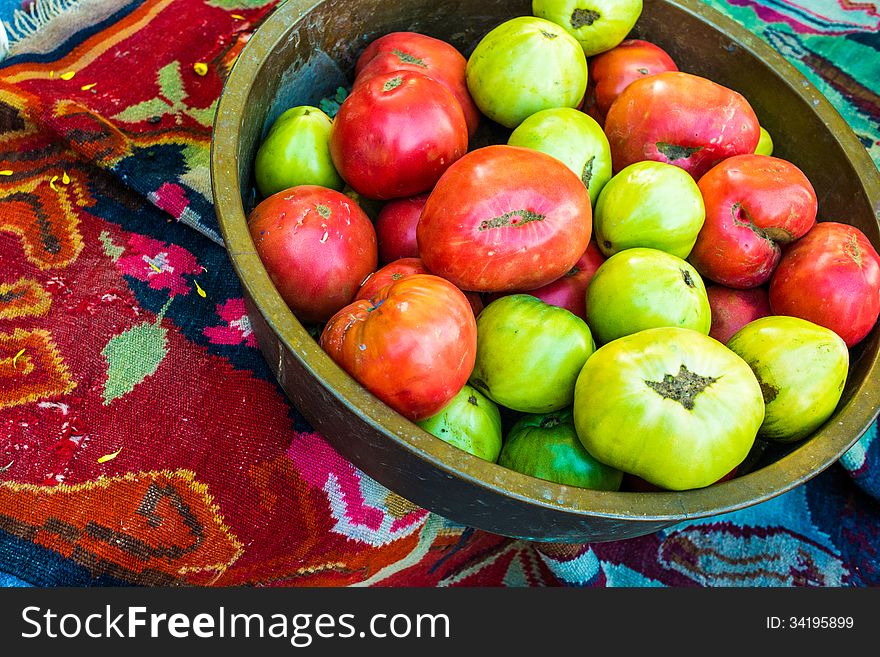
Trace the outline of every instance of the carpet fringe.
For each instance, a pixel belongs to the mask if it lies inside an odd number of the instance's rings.
[[[65,13],[79,4],[81,0],[35,0],[28,10],[16,9],[13,14],[11,22],[7,20],[0,24],[0,61],[7,56],[16,43],[36,33],[52,19]]]

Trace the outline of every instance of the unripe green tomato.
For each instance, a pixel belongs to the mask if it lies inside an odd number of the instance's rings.
[[[636,247],[622,251],[612,256],[598,268],[587,290],[586,309],[588,323],[596,338],[602,344],[649,328],[666,327],[689,328],[708,336],[711,326],[711,310],[703,280],[693,266],[681,258],[656,249]]]
[[[643,9],[643,0],[532,0],[532,13],[562,26],[577,39],[588,57],[610,50],[622,42],[636,23]]]
[[[560,160],[580,178],[589,191],[591,203],[594,207],[601,191],[612,175],[612,161],[609,143],[600,125],[590,116],[576,109],[564,107],[543,110],[528,117],[513,131],[508,140],[508,145],[526,147],[546,153]]]
[[[651,161],[643,161],[625,167],[606,184],[595,206],[594,219],[594,235],[600,249],[607,257],[628,248],[645,247],[661,250],[683,259],[687,257],[694,245],[705,220],[705,207],[701,192],[691,175],[679,167],[666,163]]]
[[[499,298],[486,305],[477,318],[477,351],[475,364],[469,383],[502,406],[521,412],[540,413],[558,410],[570,405],[573,399],[575,381],[584,363],[596,348],[588,325],[583,320],[566,309],[548,304],[535,297],[525,294],[514,294]]]
[[[668,490],[683,490],[707,486],[719,480],[740,464],[750,451],[764,417],[764,407],[760,386],[749,365],[736,354],[714,339],[689,329],[663,327],[641,331],[600,347],[586,363],[577,380],[573,410],[576,431],[585,448],[603,462]]]
[[[287,110],[276,119],[257,151],[255,162],[255,177],[258,190],[265,197],[293,186],[304,185],[317,185],[340,191],[345,184],[333,165],[329,148],[329,138],[332,124],[331,120],[321,109],[311,106],[298,106]]]
[[[586,58],[578,42],[560,26],[540,18],[521,16],[507,21],[488,32],[477,45],[468,60],[466,74],[468,88],[474,101],[481,111],[491,119],[509,128],[514,128],[532,114],[545,109],[560,107],[577,107],[585,94],[588,72]]]
[[[502,445],[502,422],[499,409],[491,400],[469,385],[465,385],[457,395],[438,413],[417,423],[421,428],[444,441],[477,457],[492,462],[497,461]]]
[[[808,436],[830,417],[839,402],[848,375],[849,353],[844,340],[831,330],[802,319],[788,316],[770,316],[755,320],[744,326],[728,341],[727,346],[745,360],[753,370],[761,386],[766,408],[766,415],[758,435],[762,438],[778,442],[793,442]]]
[[[755,154],[771,156],[773,152],[773,143],[772,138],[768,131],[764,128],[760,126],[760,136],[758,144],[755,151]]]
[[[530,476],[566,485],[599,490],[619,490],[623,476],[622,472],[597,460],[584,448],[575,431],[571,408],[552,413],[524,415],[515,423],[506,436],[498,461],[500,465]]]

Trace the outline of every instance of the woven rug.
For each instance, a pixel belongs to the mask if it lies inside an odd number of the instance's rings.
[[[465,528],[417,507],[358,471],[314,432],[277,386],[258,350],[234,273],[225,254],[211,204],[208,167],[212,116],[225,76],[248,38],[275,5],[264,0],[42,0],[0,4],[9,44],[0,68],[0,453],[0,586],[182,585],[591,586],[880,586],[880,443],[875,426],[834,466],[793,491],[746,510],[679,525],[643,538],[589,545],[539,545]],[[766,40],[812,80],[848,121],[876,162],[880,163],[880,18],[876,4],[843,0],[710,0],[712,4]]]

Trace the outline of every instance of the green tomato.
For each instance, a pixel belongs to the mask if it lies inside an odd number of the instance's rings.
[[[727,346],[750,365],[760,383],[766,408],[766,416],[759,432],[761,438],[778,442],[793,442],[808,436],[830,417],[839,402],[848,373],[849,353],[845,342],[835,332],[803,319],[785,316],[769,316],[748,323],[729,339]]]
[[[688,256],[705,221],[705,207],[701,192],[692,176],[681,168],[667,163],[644,161],[627,166],[612,178],[604,188],[595,207],[593,227],[596,241],[603,254],[610,256],[627,248],[646,247],[661,250],[683,259]]]
[[[646,330],[621,338],[598,349],[586,363],[577,380],[573,412],[576,431],[585,448],[600,461],[666,489],[681,490],[704,487],[719,480],[742,462],[752,447],[764,417],[764,404],[759,383],[748,364],[718,341],[693,330],[665,327]]]
[[[477,318],[477,349],[475,366],[469,382],[499,404],[513,410],[530,413],[543,413],[561,409],[572,404],[575,382],[582,366],[595,349],[595,344],[588,326],[583,320],[566,309],[548,304],[533,296],[525,294],[514,294],[497,299],[486,305]]]
[[[493,402],[471,386],[465,385],[449,403],[438,413],[417,423],[421,428],[444,441],[477,457],[492,462],[497,461],[502,445],[502,422],[499,409]]]
[[[345,184],[334,166],[330,155],[329,140],[332,121],[320,108],[310,106],[298,106],[287,110],[276,119],[257,151],[254,168],[257,187],[264,198],[295,185],[317,185],[341,191]]]
[[[764,128],[760,126],[760,136],[758,144],[755,151],[755,154],[771,156],[773,152],[773,143],[772,138],[768,131]]]
[[[588,57],[610,50],[623,41],[634,26],[642,12],[643,4],[642,0],[532,0],[532,13],[536,16],[549,20],[561,26],[577,39]]]
[[[588,72],[586,58],[578,42],[560,26],[540,18],[521,16],[505,22],[493,29],[479,42],[468,60],[466,74],[468,88],[474,101],[481,111],[491,119],[509,128],[514,128],[531,115],[544,109],[563,107],[577,107],[585,94]]]
[[[574,108],[564,107],[543,110],[528,117],[515,129],[508,140],[508,145],[530,148],[550,155],[560,160],[580,178],[589,191],[591,202],[594,207],[601,190],[612,177],[612,161],[609,143],[601,126],[590,116]]]
[[[584,448],[575,431],[571,409],[565,409],[554,413],[523,415],[511,428],[506,438],[498,461],[500,465],[530,476],[566,485],[599,490],[619,490],[623,476],[622,472],[597,460]]]
[[[711,326],[711,311],[704,282],[692,265],[677,256],[655,249],[637,247],[620,251],[604,262],[597,270],[587,289],[586,302],[586,314],[589,325],[599,343],[608,343],[618,338],[650,328],[665,327],[689,328],[708,336]]]

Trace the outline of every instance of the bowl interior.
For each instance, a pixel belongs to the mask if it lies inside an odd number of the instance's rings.
[[[418,31],[450,42],[467,55],[484,33],[506,19],[531,13],[530,1],[486,0],[481,1],[367,0],[360,2],[287,0],[251,38],[227,80],[215,123],[211,166],[216,208],[230,257],[244,288],[261,348],[284,389],[309,420],[334,446],[370,475],[407,498],[454,520],[504,534],[544,540],[609,540],[644,534],[688,518],[705,517],[756,504],[801,484],[837,460],[871,424],[880,405],[877,362],[880,339],[878,327],[851,352],[850,375],[837,411],[812,437],[786,447],[757,441],[736,479],[694,491],[651,493],[589,491],[537,480],[476,459],[434,438],[372,397],[329,359],[309,332],[285,306],[260,263],[247,230],[246,215],[259,199],[253,184],[252,162],[264,133],[279,114],[293,105],[316,105],[339,87],[349,88],[356,58],[369,41],[391,31]],[[683,71],[705,76],[744,94],[774,139],[774,154],[800,166],[817,190],[820,218],[859,226],[875,246],[880,245],[878,171],[853,132],[815,87],[764,42],[698,0],[646,0],[633,36],[648,39],[667,50]],[[498,128],[486,119],[474,142],[499,138]]]

